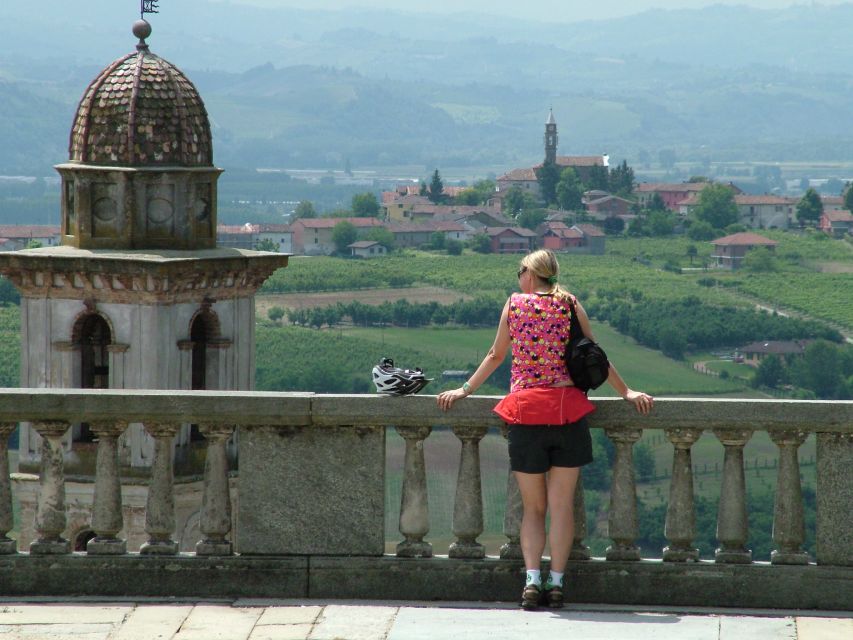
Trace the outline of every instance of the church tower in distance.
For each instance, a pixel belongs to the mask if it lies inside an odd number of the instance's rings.
[[[545,145],[545,163],[556,163],[558,138],[557,131],[557,125],[553,114],[553,110],[551,109],[548,116],[545,127],[544,141]]]

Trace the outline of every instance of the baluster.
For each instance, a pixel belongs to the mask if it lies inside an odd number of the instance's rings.
[[[638,545],[634,544],[638,531],[635,477],[633,461],[633,445],[640,439],[642,431],[638,429],[606,429],[606,435],[615,443],[616,449],[610,498],[608,526],[608,534],[614,543],[606,549],[606,559],[614,561],[633,561],[641,559]]]
[[[500,559],[521,560],[523,556],[520,544],[520,530],[523,513],[523,508],[520,491],[513,470],[508,470],[505,513],[503,525],[503,533],[509,540],[500,547]],[[501,428],[501,433],[504,439],[508,439],[508,427],[505,423]]]
[[[154,438],[154,453],[146,506],[145,530],[149,537],[148,541],[141,546],[140,553],[155,555],[175,555],[178,550],[178,545],[171,537],[175,528],[174,489],[173,457],[172,440],[180,425],[169,423],[144,423],[145,430]]]
[[[126,541],[116,537],[123,527],[122,500],[118,461],[118,438],[128,426],[126,422],[92,423],[91,428],[98,438],[96,466],[96,479],[94,491],[94,501],[92,519],[92,528],[97,536],[87,542],[87,553],[94,555],[118,555],[126,553]]]
[[[16,541],[6,535],[14,526],[13,520],[11,486],[8,452],[8,438],[14,432],[17,423],[0,423],[0,555],[15,554],[17,549]]]
[[[774,510],[773,537],[776,548],[771,553],[771,564],[809,564],[809,555],[801,549],[805,536],[802,495],[799,464],[797,456],[798,449],[806,439],[806,433],[802,431],[788,430],[779,432],[770,432],[770,437],[779,449],[779,459]]]
[[[42,439],[40,490],[35,523],[37,539],[30,544],[30,553],[40,555],[65,554],[70,552],[70,542],[61,536],[66,527],[64,466],[62,438],[70,425],[65,421],[43,421],[32,423]]]
[[[583,482],[581,473],[578,478],[574,496],[573,512],[574,516],[574,528],[573,543],[569,559],[582,561],[591,559],[589,547],[584,544],[583,541],[587,534],[587,527],[585,505]]]
[[[699,549],[692,547],[695,536],[695,516],[691,448],[702,434],[702,429],[684,428],[665,429],[666,436],[674,446],[672,472],[672,479],[670,484],[669,503],[667,508],[664,532],[669,545],[663,549],[663,560],[671,562],[699,561]]]
[[[431,426],[397,426],[396,431],[405,441],[404,470],[399,521],[399,530],[405,539],[397,545],[396,556],[409,558],[420,557],[428,558],[433,556],[432,545],[422,539],[429,531],[429,512],[427,482],[424,454],[424,441],[431,433]]]
[[[721,429],[713,431],[725,448],[722,483],[718,510],[717,531],[717,538],[721,546],[715,551],[715,562],[746,564],[752,562],[752,551],[746,548],[748,529],[743,450],[753,433],[749,430]]]
[[[453,426],[452,430],[462,443],[452,525],[453,533],[458,539],[450,545],[448,556],[452,558],[462,558],[477,559],[486,557],[484,547],[475,540],[483,532],[483,509],[481,476],[479,454],[479,442],[487,432],[487,427],[459,427]]]
[[[227,443],[233,432],[233,425],[214,424],[210,425],[200,425],[200,431],[208,441],[205,460],[202,505],[199,528],[204,538],[196,543],[196,554],[202,556],[227,556],[232,554],[232,544],[226,537],[231,530],[231,503],[228,472]]]

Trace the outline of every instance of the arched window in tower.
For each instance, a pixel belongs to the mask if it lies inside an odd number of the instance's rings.
[[[107,347],[112,341],[112,337],[110,327],[104,318],[96,313],[92,313],[81,319],[79,329],[79,337],[81,364],[80,373],[81,389],[109,389],[109,353]],[[91,442],[94,438],[88,423],[82,423],[79,427],[79,432],[76,428],[73,440],[83,442]]]
[[[190,338],[192,342],[192,369],[191,390],[202,390],[206,389],[207,350],[208,346],[209,326],[204,314],[196,314],[190,329]]]

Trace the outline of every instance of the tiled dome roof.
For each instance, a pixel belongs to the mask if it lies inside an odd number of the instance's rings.
[[[149,52],[142,40],[137,51],[118,59],[101,72],[86,90],[79,104],[70,136],[69,161],[102,166],[212,166],[212,147],[209,121],[203,102],[195,87],[180,70],[165,60]]]

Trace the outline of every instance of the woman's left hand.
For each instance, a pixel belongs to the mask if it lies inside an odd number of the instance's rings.
[[[651,395],[641,392],[628,389],[623,398],[627,401],[632,403],[636,408],[638,412],[644,415],[648,415],[654,406],[654,399]]]
[[[445,391],[439,394],[437,398],[437,402],[440,408],[444,411],[448,411],[456,401],[467,396],[468,395],[461,387],[456,389]]]

